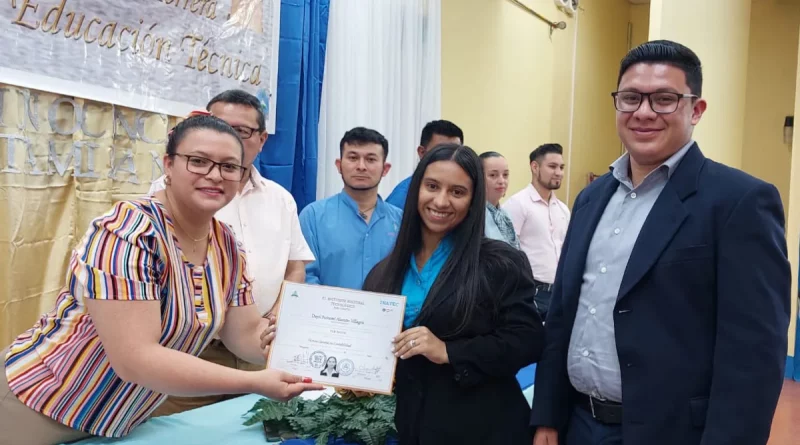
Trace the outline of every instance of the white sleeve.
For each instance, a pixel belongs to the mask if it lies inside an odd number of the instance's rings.
[[[314,261],[315,257],[310,248],[304,236],[301,228],[297,211],[296,204],[292,198],[290,202],[286,202],[287,210],[290,216],[291,243],[288,261]]]

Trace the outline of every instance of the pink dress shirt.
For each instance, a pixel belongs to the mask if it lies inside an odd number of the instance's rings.
[[[540,282],[553,284],[558,261],[570,218],[570,212],[566,204],[556,198],[552,191],[549,202],[545,201],[530,183],[527,187],[510,197],[502,206],[511,219],[520,242],[520,248],[528,257],[535,280]]]

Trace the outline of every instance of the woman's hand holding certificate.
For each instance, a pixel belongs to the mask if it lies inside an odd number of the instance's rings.
[[[421,326],[406,330],[399,335],[394,340],[393,351],[395,351],[395,356],[402,359],[406,359],[418,355],[422,355],[435,364],[445,364],[449,363],[449,359],[445,343],[440,340],[426,327]]]
[[[297,396],[306,391],[320,390],[325,388],[319,384],[312,384],[312,379],[308,377],[301,377],[285,372],[272,369],[266,369],[253,373],[255,389],[254,393],[260,394],[275,400],[283,401],[287,401]]]

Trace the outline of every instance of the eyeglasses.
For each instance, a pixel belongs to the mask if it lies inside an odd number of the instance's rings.
[[[643,101],[644,97],[648,98],[649,105],[654,112],[660,114],[669,114],[676,111],[681,99],[686,98],[698,99],[698,96],[690,94],[683,94],[668,92],[661,92],[645,93],[630,91],[620,91],[611,93],[614,100],[614,104],[616,109],[621,112],[630,113],[636,112],[640,107]]]
[[[244,140],[250,138],[255,133],[261,131],[257,128],[253,128],[245,126],[233,126],[232,128],[237,132],[240,138]]]
[[[202,157],[177,153],[174,155],[186,158],[186,167],[189,172],[201,175],[208,175],[215,167],[219,166],[220,174],[223,180],[236,182],[240,182],[244,176],[245,168],[236,164],[223,162],[221,163]]]

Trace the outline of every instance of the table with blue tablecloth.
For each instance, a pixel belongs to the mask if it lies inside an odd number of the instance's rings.
[[[129,435],[123,439],[92,438],[77,442],[77,445],[157,445],[263,445],[267,443],[262,425],[244,426],[245,414],[263,396],[255,395],[246,395],[237,398],[189,411],[169,416],[153,418],[138,427]],[[521,370],[517,377],[526,399],[531,403],[533,394],[533,379],[535,364]],[[314,399],[325,393],[332,394],[330,390],[306,393],[303,397]]]

